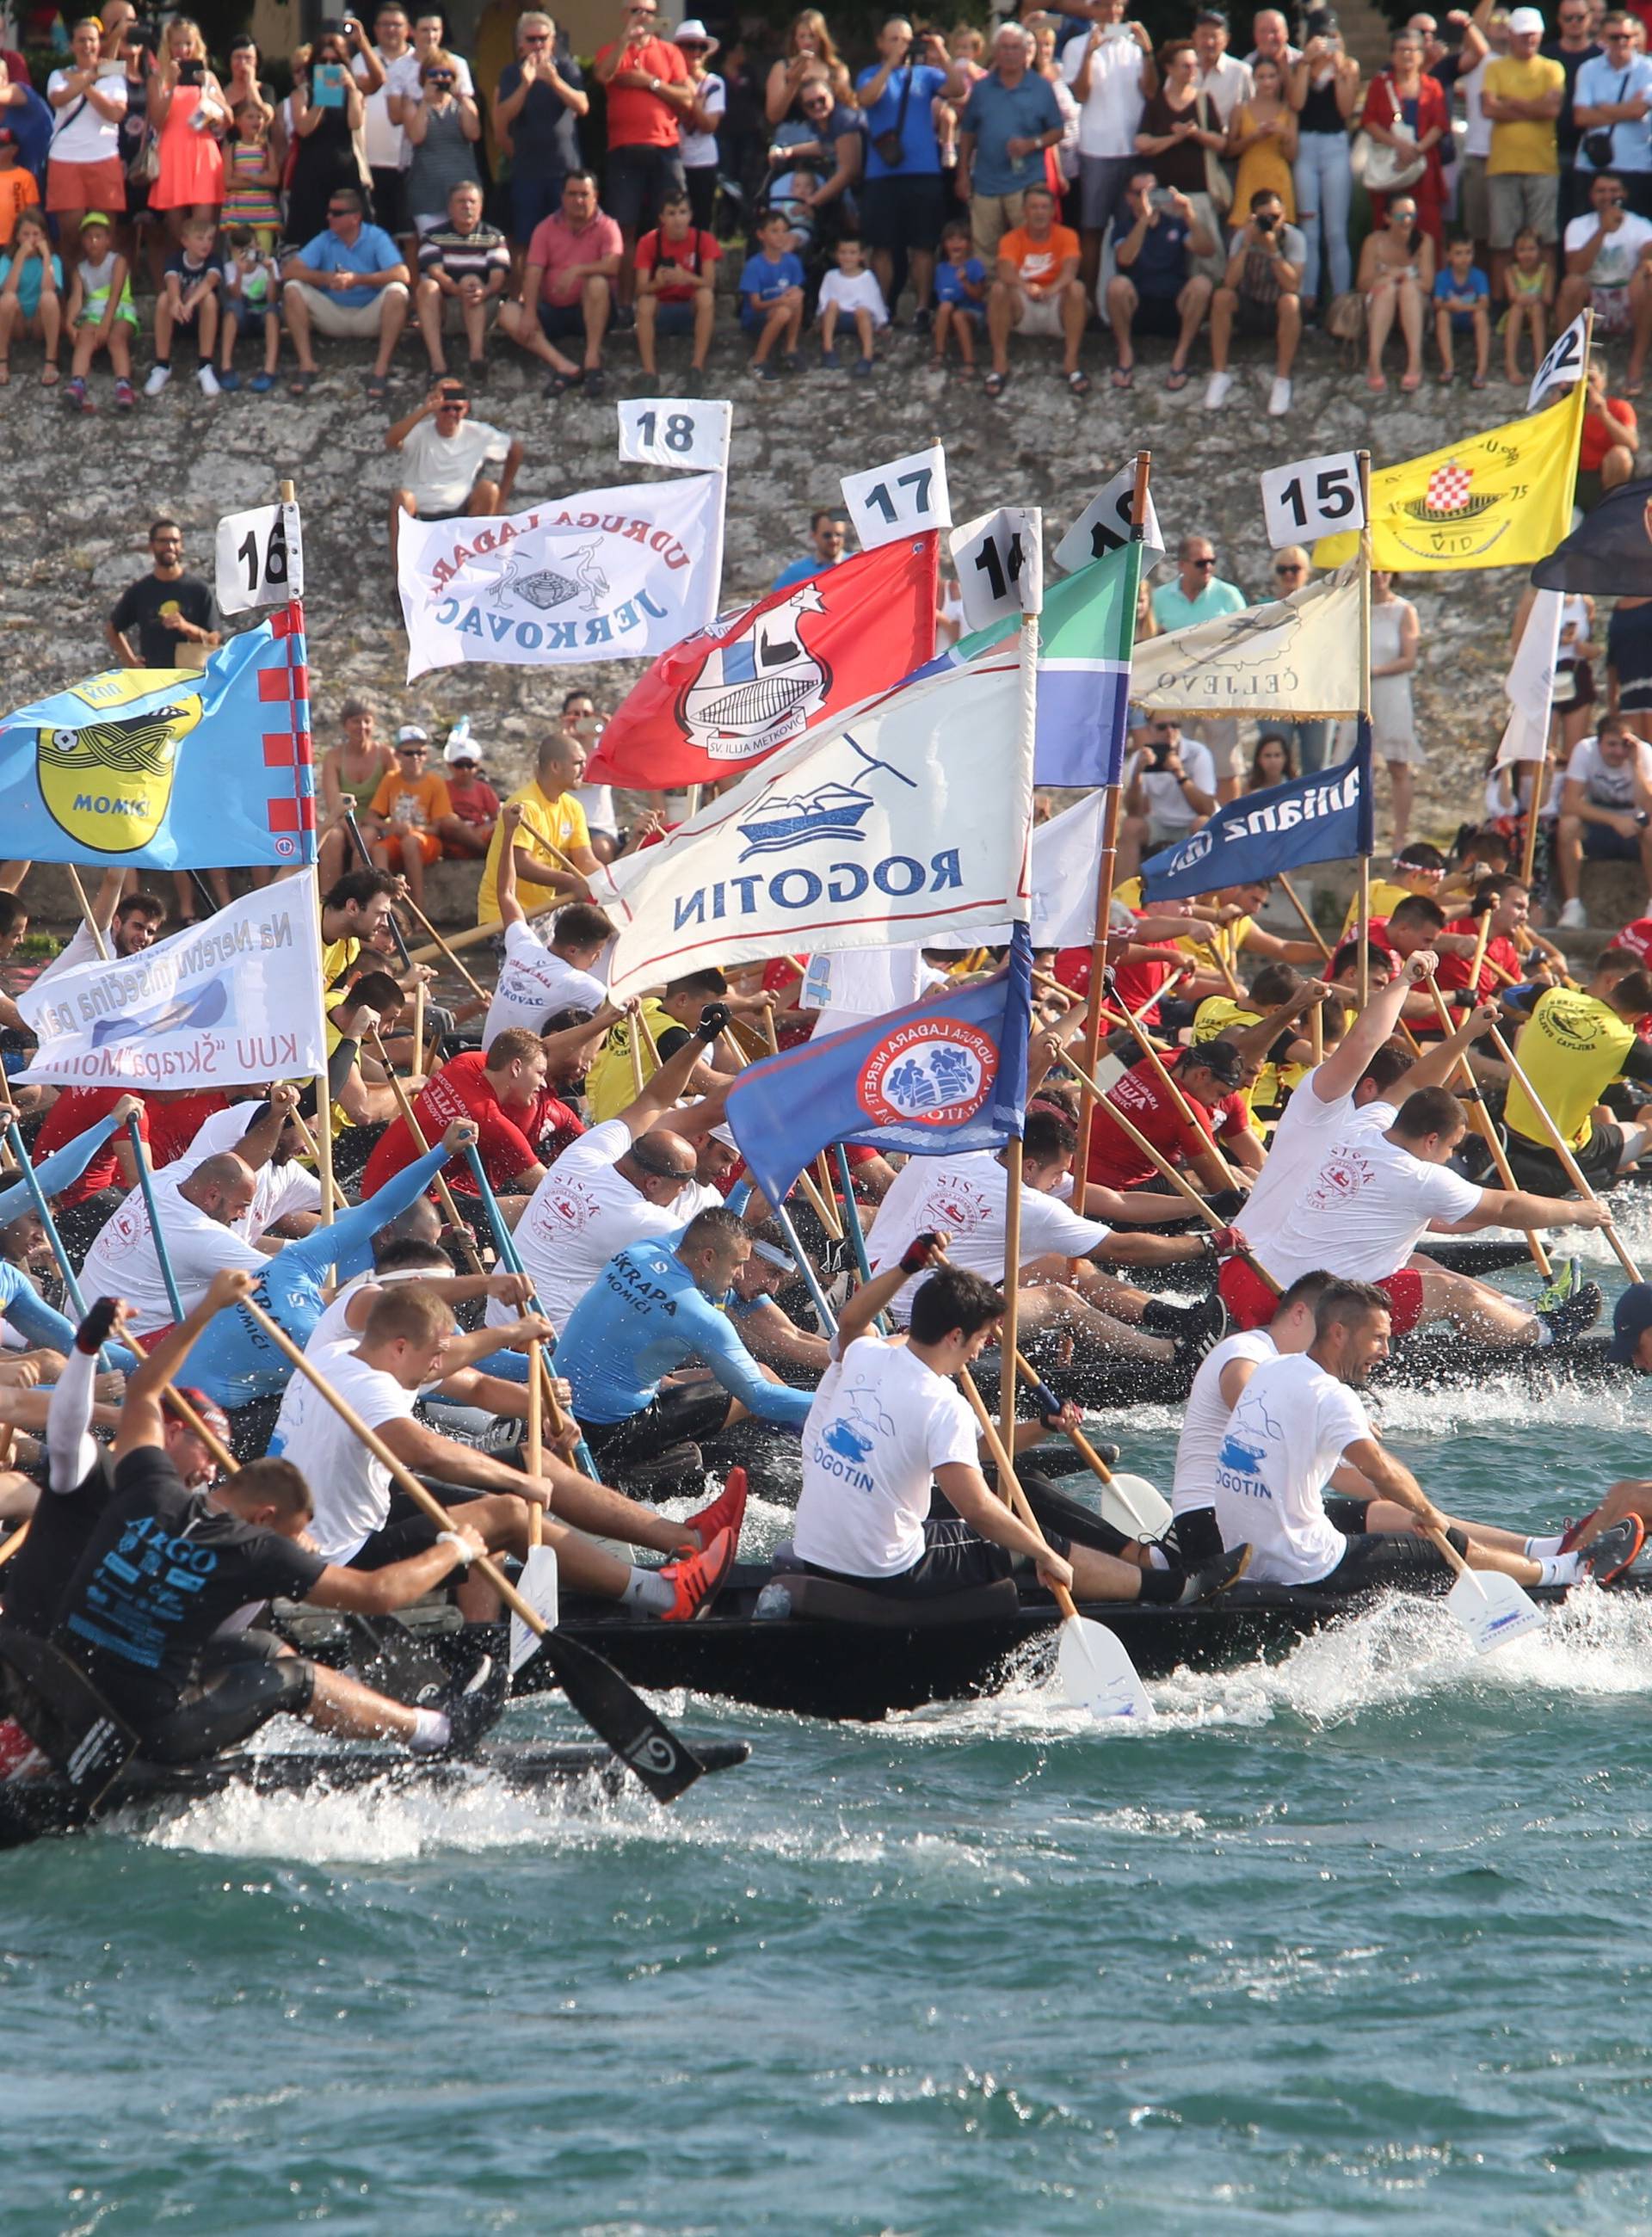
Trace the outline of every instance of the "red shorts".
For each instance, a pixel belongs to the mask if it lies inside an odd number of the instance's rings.
[[[1274,1293],[1245,1260],[1232,1257],[1223,1263],[1219,1276],[1219,1290],[1236,1330],[1250,1330],[1268,1324],[1278,1305]],[[1414,1270],[1404,1268],[1376,1285],[1391,1299],[1391,1333],[1398,1336],[1412,1331],[1420,1321],[1423,1304],[1423,1276]]]
[[[109,214],[125,212],[127,206],[125,168],[117,156],[90,162],[53,158],[48,162],[46,205],[49,212],[75,213],[95,210]]]

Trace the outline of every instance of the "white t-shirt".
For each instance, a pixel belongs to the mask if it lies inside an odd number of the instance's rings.
[[[1605,236],[1585,277],[1593,288],[1616,288],[1627,287],[1638,263],[1642,248],[1652,241],[1652,222],[1624,209],[1619,228]],[[1598,217],[1592,212],[1569,221],[1565,228],[1563,247],[1568,255],[1583,248],[1598,230]]]
[[[1322,1268],[1345,1279],[1378,1283],[1402,1269],[1432,1220],[1456,1222],[1477,1210],[1483,1191],[1444,1165],[1428,1164],[1367,1125],[1342,1132],[1295,1167],[1294,1186],[1270,1226],[1258,1223],[1253,1206],[1246,1207],[1244,1233],[1258,1261],[1284,1289],[1303,1273]]]
[[[1642,785],[1652,789],[1652,742],[1637,742],[1636,752],[1615,766],[1608,765],[1600,751],[1597,736],[1583,738],[1574,749],[1565,766],[1565,780],[1583,784],[1589,804],[1616,810],[1631,810],[1635,805],[1635,785],[1637,766]]]
[[[1465,157],[1490,157],[1492,121],[1485,115],[1481,100],[1487,63],[1495,57],[1488,54],[1469,72],[1457,77],[1455,87],[1462,95],[1468,125],[1461,149]]]
[[[281,1164],[268,1162],[254,1170],[255,1192],[248,1214],[234,1224],[234,1231],[252,1242],[290,1212],[320,1211],[320,1191],[317,1178],[292,1160]],[[207,1158],[223,1151],[236,1151],[257,1104],[245,1100],[207,1117],[182,1155],[157,1172],[155,1186],[176,1188]]]
[[[509,436],[487,423],[466,418],[451,438],[442,436],[433,418],[420,421],[401,444],[400,473],[419,502],[421,516],[436,517],[463,511],[484,464],[503,462],[509,450]]]
[[[1154,826],[1168,829],[1191,829],[1200,819],[1200,812],[1191,804],[1176,776],[1168,770],[1154,769],[1150,752],[1144,750],[1135,756],[1126,776],[1127,788],[1139,779],[1146,801],[1148,818]],[[1215,797],[1218,782],[1214,762],[1207,747],[1201,741],[1183,736],[1177,752],[1186,777],[1209,797]]]
[[[1189,1392],[1175,1458],[1171,1502],[1175,1515],[1213,1505],[1217,1457],[1226,1433],[1231,1410],[1222,1396],[1221,1381],[1225,1369],[1237,1361],[1249,1361],[1259,1366],[1280,1356],[1267,1330],[1259,1329],[1232,1334],[1216,1345],[1200,1363]]]
[[[1312,1086],[1316,1074],[1311,1071],[1297,1084],[1276,1126],[1263,1168],[1252,1185],[1240,1222],[1247,1241],[1253,1241],[1254,1232],[1271,1230],[1301,1185],[1308,1162],[1332,1138],[1371,1124],[1383,1132],[1394,1124],[1398,1107],[1381,1098],[1357,1109],[1351,1093],[1322,1102]]]
[[[922,1558],[934,1472],[946,1464],[978,1464],[975,1424],[962,1393],[901,1346],[868,1336],[854,1342],[823,1377],[802,1431],[803,1477],[793,1541],[799,1559],[853,1576],[899,1575]]]
[[[1141,86],[1144,56],[1134,38],[1125,33],[1104,37],[1091,56],[1089,95],[1080,107],[1078,150],[1080,157],[1123,159],[1135,155],[1134,142],[1145,103]],[[1061,55],[1061,69],[1067,84],[1075,85],[1087,45],[1087,35],[1072,37]]]
[[[716,131],[703,133],[683,130],[680,135],[680,155],[684,169],[702,169],[714,167],[719,159]],[[692,82],[697,106],[709,117],[717,119],[725,115],[727,99],[725,81],[718,75],[708,72],[703,79]]]
[[[480,1046],[486,1053],[499,1033],[514,1026],[540,1033],[548,1017],[565,1008],[580,1007],[596,1012],[606,1000],[606,987],[599,979],[578,968],[548,950],[528,925],[514,922],[506,927],[504,959],[484,1026]]]
[[[135,1187],[105,1224],[86,1255],[80,1279],[84,1296],[124,1299],[132,1309],[131,1321],[140,1336],[173,1323],[175,1317],[168,1297],[142,1190]],[[203,1297],[216,1271],[241,1268],[261,1275],[269,1258],[229,1227],[216,1222],[169,1187],[156,1187],[156,1205],[183,1313],[187,1314]]]
[[[585,812],[588,829],[617,838],[618,828],[612,788],[605,785],[584,785],[573,789],[573,796]]]
[[[49,152],[50,161],[89,163],[120,159],[121,116],[107,119],[83,96],[54,110],[54,128]],[[96,90],[101,97],[116,104],[122,113],[128,102],[128,83],[123,75],[112,74],[97,78]],[[57,69],[49,75],[47,96],[64,89],[73,70]]]
[[[403,127],[390,121],[387,101],[393,95],[417,100],[422,98],[418,54],[411,47],[393,62],[374,49],[385,72],[384,82],[375,91],[365,95],[363,137],[369,168],[380,169],[405,169],[411,162],[412,148]],[[365,82],[366,70],[363,58],[358,55],[353,63],[354,73],[359,83]]]
[[[354,1347],[362,1341],[362,1330],[352,1326],[347,1317],[349,1307],[364,1289],[382,1289],[397,1283],[443,1278],[452,1267],[404,1268],[382,1275],[372,1270],[354,1277],[341,1286],[311,1331],[306,1349],[318,1354],[334,1346]]]
[[[995,1283],[1003,1278],[1008,1175],[995,1152],[982,1151],[959,1155],[909,1157],[878,1209],[869,1244],[874,1276],[896,1263],[917,1235],[932,1231],[949,1231],[954,1238],[947,1251],[950,1261]],[[1084,1258],[1101,1245],[1111,1231],[1105,1224],[1082,1217],[1052,1195],[1028,1187],[1021,1194],[1021,1264],[1047,1255]],[[895,1319],[904,1323],[922,1275],[909,1281],[890,1308]]]
[[[98,946],[89,926],[83,920],[62,952],[36,975],[33,984],[37,987],[56,974],[83,964],[101,960]],[[109,950],[112,913],[101,922],[104,950]]]
[[[387,1520],[393,1478],[383,1465],[304,1376],[295,1373],[287,1387],[268,1449],[297,1465],[311,1487],[315,1508],[309,1531],[320,1553],[331,1563],[347,1563]],[[360,1356],[354,1335],[342,1343],[320,1344],[314,1335],[305,1351],[370,1429],[412,1415],[418,1395]]]
[[[1226,127],[1238,104],[1252,98],[1254,89],[1252,69],[1244,61],[1229,52],[1220,56],[1209,71],[1199,72],[1198,86]]]
[[[573,1309],[613,1256],[631,1243],[675,1231],[684,1223],[673,1204],[656,1205],[613,1168],[631,1145],[631,1129],[621,1120],[611,1119],[592,1128],[569,1145],[548,1169],[519,1222],[514,1238],[525,1270],[557,1330],[563,1330]],[[486,1325],[499,1326],[517,1316],[513,1310],[491,1298],[486,1312]]]
[[[1214,1469],[1215,1513],[1224,1542],[1230,1548],[1248,1541],[1252,1550],[1246,1577],[1252,1582],[1290,1585],[1316,1582],[1329,1574],[1343,1557],[1347,1542],[1324,1513],[1323,1489],[1348,1446],[1371,1435],[1368,1417],[1354,1393],[1305,1353],[1285,1356],[1259,1367],[1232,1413]]]
[[[829,304],[836,304],[843,319],[850,320],[855,312],[863,309],[869,313],[876,328],[888,325],[888,311],[875,274],[867,269],[851,276],[836,269],[827,272],[820,284],[817,306],[823,313]]]

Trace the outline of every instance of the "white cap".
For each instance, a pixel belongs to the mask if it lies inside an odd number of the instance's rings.
[[[419,725],[410,724],[400,727],[396,733],[396,744],[429,743],[429,733]]]
[[[1535,7],[1522,7],[1513,10],[1509,17],[1509,30],[1512,35],[1543,35],[1547,28],[1542,12]]]
[[[451,765],[464,762],[481,762],[483,756],[482,748],[471,736],[450,736],[444,749],[444,761]]]
[[[732,1150],[738,1151],[739,1146],[730,1128],[725,1124],[713,1126],[709,1131],[710,1137]]]

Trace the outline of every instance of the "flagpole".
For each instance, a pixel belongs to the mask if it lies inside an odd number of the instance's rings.
[[[1539,812],[1550,777],[1549,751],[1534,770],[1530,801],[1526,812],[1521,871],[1521,881],[1530,888],[1534,877],[1536,845]],[[1592,306],[1584,311],[1584,333],[1579,386],[1586,391],[1591,352],[1595,313]],[[1572,496],[1575,507],[1577,451],[1574,448],[1572,469]],[[1551,715],[1549,743],[1552,746],[1554,729],[1558,718]],[[1516,778],[1516,795],[1517,802],[1519,778]]]
[[[96,921],[89,902],[77,867],[70,862],[64,866],[72,882],[86,927],[89,932],[100,960],[109,960],[109,952],[102,929]]]
[[[1116,777],[1107,787],[1098,867],[1090,969],[1090,1000],[1084,1045],[1084,1073],[1093,1076],[1098,1067],[1102,1020],[1099,1006],[1102,993],[1107,937],[1116,868],[1116,855],[1122,795],[1122,758]],[[1140,585],[1141,548],[1145,543],[1152,452],[1138,452],[1132,501],[1132,544],[1136,547],[1137,564],[1130,585],[1129,643],[1133,644],[1136,600]],[[1082,1091],[1078,1119],[1078,1140],[1074,1164],[1076,1208],[1081,1209],[1087,1173],[1088,1152],[1095,1098],[1087,1079]]]
[[[1371,597],[1373,544],[1371,514],[1370,452],[1361,449],[1357,455],[1364,522],[1359,537],[1359,674],[1360,721],[1369,728],[1371,703]],[[1369,950],[1371,911],[1370,854],[1362,849],[1358,857],[1358,985],[1359,1008],[1363,1013],[1370,1000]],[[1367,786],[1374,785],[1374,751],[1368,761],[1364,780]]]
[[[1007,1187],[1004,1290],[1005,1315],[1001,1333],[1000,1433],[1007,1449],[1013,1453],[1018,1389],[1016,1369],[1022,1165],[1022,1144],[1020,1130],[1006,1145]],[[1022,614],[1020,632],[1020,699],[1021,748],[1029,773],[1035,757],[1041,598],[1041,558],[1034,610]],[[1031,824],[1029,816],[1024,859],[1030,877]],[[1112,880],[1110,866],[1106,874],[1109,899]],[[1080,1205],[1083,1185],[1079,1183]]]

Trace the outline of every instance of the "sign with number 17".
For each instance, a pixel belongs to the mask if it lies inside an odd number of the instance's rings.
[[[850,523],[862,549],[869,551],[905,536],[952,525],[944,450],[937,443],[926,450],[842,478],[841,485]]]

